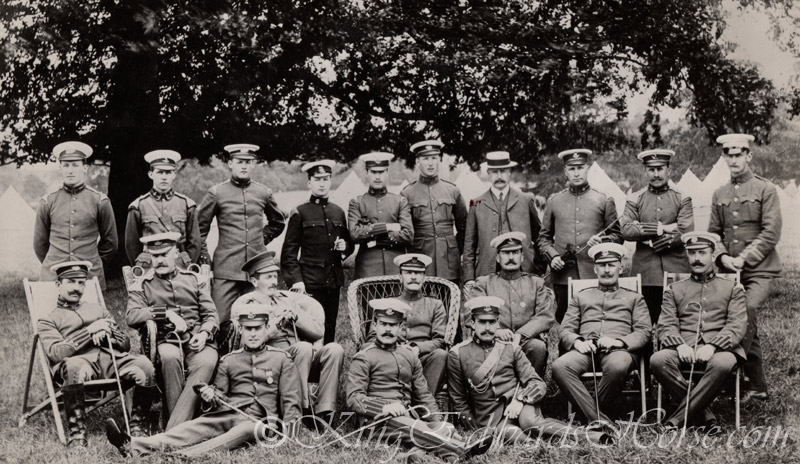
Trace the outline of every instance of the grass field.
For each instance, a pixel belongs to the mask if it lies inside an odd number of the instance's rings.
[[[615,447],[601,448],[587,445],[566,447],[534,445],[500,449],[472,461],[478,463],[524,462],[641,463],[703,463],[708,464],[741,462],[774,464],[800,461],[797,443],[800,436],[800,333],[800,249],[795,243],[780,246],[785,264],[785,276],[775,282],[769,303],[761,312],[759,330],[766,360],[766,368],[772,396],[769,402],[749,405],[742,410],[742,431],[734,431],[732,401],[727,397],[720,398],[713,406],[728,433],[712,441],[701,442],[690,436],[680,441],[674,436],[659,436],[649,427],[628,428],[622,440]],[[24,428],[18,428],[31,339],[31,328],[20,277],[12,274],[0,275],[0,310],[4,323],[0,329],[3,354],[3,375],[0,384],[0,462],[86,463],[103,462],[125,462],[106,441],[102,426],[106,417],[120,417],[119,402],[114,402],[89,417],[89,447],[84,450],[68,450],[58,442],[49,409],[30,420]],[[255,447],[230,453],[217,452],[204,457],[202,463],[306,462],[359,464],[386,461],[397,462],[401,459],[390,448],[365,445],[354,450],[335,446],[315,451],[296,444],[290,444],[274,449]],[[112,282],[105,296],[111,311],[120,319],[124,309],[124,291],[120,282]],[[345,370],[354,349],[343,297],[338,332],[348,355],[345,362]],[[566,406],[561,397],[553,394],[554,384],[550,381],[550,394],[544,401],[544,414],[566,419]],[[33,400],[44,398],[44,382],[37,362],[33,384]],[[143,463],[182,462],[180,457],[160,455],[135,460]],[[620,415],[638,401],[619,399]],[[343,427],[344,433],[352,429],[348,424]],[[655,400],[650,399],[648,404],[655,407]],[[551,345],[551,356],[557,350]]]

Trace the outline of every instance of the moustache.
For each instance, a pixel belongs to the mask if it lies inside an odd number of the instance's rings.
[[[612,276],[612,274],[601,274],[600,277],[605,278],[611,278]]]
[[[691,266],[701,266],[705,265],[703,263],[698,261],[695,261],[691,263]]]
[[[381,335],[384,337],[394,337],[394,334],[390,332],[386,332]]]
[[[506,265],[513,265],[517,264],[517,261],[512,259],[513,260],[508,260],[506,261]]]
[[[484,331],[480,333],[481,336],[488,335],[492,335],[495,333],[491,331],[486,330],[488,331]]]

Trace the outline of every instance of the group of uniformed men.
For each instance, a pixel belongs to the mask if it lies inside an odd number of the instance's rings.
[[[354,277],[400,274],[402,295],[369,301],[374,316],[367,341],[353,358],[346,383],[346,406],[363,418],[388,428],[415,452],[425,448],[450,461],[485,452],[494,439],[508,440],[534,432],[545,437],[569,434],[580,441],[613,442],[613,429],[606,409],[631,369],[652,352],[651,332],[655,330],[655,351],[649,361],[654,376],[680,404],[664,424],[668,429],[686,426],[684,417],[711,428],[717,421],[707,408],[732,370],[741,364],[749,382],[743,401],[768,398],[755,320],[781,267],[775,248],[780,237],[781,219],[775,186],[750,172],[750,135],[730,134],[719,137],[732,181],[714,192],[709,232],[694,232],[692,201],[669,185],[672,150],[656,149],[638,154],[650,184],[630,197],[619,219],[612,199],[588,185],[589,149],[560,152],[569,186],[548,199],[541,223],[532,196],[509,185],[513,163],[508,152],[488,152],[485,163],[492,187],[466,205],[456,185],[438,178],[443,144],[433,139],[411,145],[421,175],[398,195],[387,192],[387,173],[393,154],[379,152],[362,155],[370,190],[350,201],[348,213],[329,201],[333,161],[305,163],[311,198],[291,212],[279,262],[265,246],[284,231],[284,219],[269,188],[251,179],[258,146],[246,144],[226,146],[231,179],[211,187],[200,205],[172,189],[180,154],[163,149],[146,154],[154,187],[129,205],[124,247],[131,262],[146,270],[129,288],[125,322],[134,329],[156,324],[157,367],[144,356],[131,354],[129,341],[105,307],[80,301],[87,278],[97,276],[104,285],[102,264],[117,251],[115,222],[108,198],[85,184],[90,146],[67,141],[55,147],[64,185],[41,200],[33,245],[43,265],[42,280],[57,280],[58,305],[37,327],[64,395],[71,444],[86,446],[82,382],[115,375],[111,364],[118,364],[118,375],[136,382],[129,436],[109,419],[107,437],[124,453],[144,454],[168,448],[193,456],[213,449],[237,447],[255,439],[254,418],[276,433],[291,437],[303,416],[328,425],[334,417],[345,350],[334,340],[344,260],[359,244]],[[538,404],[546,394],[547,334],[557,321],[562,354],[552,365],[553,380],[588,420],[601,425],[579,432],[558,421],[542,417]],[[444,342],[447,313],[442,301],[423,295],[424,275],[434,275],[463,285],[462,342],[451,348]],[[468,430],[491,426],[501,432],[466,441],[446,423],[433,398],[445,384],[459,423]],[[625,252],[622,240],[636,241],[631,270],[642,277],[642,294],[618,286]],[[169,419],[164,432],[145,438],[144,418],[161,393]],[[680,367],[702,363],[705,371],[690,398]],[[598,285],[568,297],[568,279],[598,278]],[[219,243],[211,260],[204,244],[215,217],[219,228]],[[593,397],[579,377],[594,368],[603,373]],[[213,281],[207,282],[189,266],[213,263]],[[692,274],[664,289],[664,272]],[[741,285],[715,272],[739,272]],[[320,378],[316,392],[308,385],[311,376]],[[552,290],[541,276],[549,268]],[[207,413],[193,420],[199,403]],[[232,351],[218,359],[218,352],[228,346]],[[278,290],[280,276],[290,291]]]

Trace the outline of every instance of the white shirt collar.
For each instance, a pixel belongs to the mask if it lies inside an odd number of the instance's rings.
[[[507,197],[510,189],[510,185],[508,185],[501,191],[502,190],[497,190],[495,187],[491,186],[490,189],[493,195],[498,199],[500,198],[500,194],[502,193],[505,199]]]

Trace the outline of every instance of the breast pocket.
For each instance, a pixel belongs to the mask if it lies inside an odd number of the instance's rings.
[[[325,221],[303,221],[303,240],[304,244],[313,245],[327,244],[328,240],[328,232]]]
[[[147,216],[142,216],[142,235],[145,236],[165,232],[164,227],[162,226],[158,216],[153,216],[149,215]]]
[[[762,211],[762,199],[753,194],[749,194],[741,197],[741,219],[744,221],[749,221],[760,222]]]
[[[186,237],[186,229],[187,215],[172,215],[172,222],[176,232],[180,232],[182,237]]]

